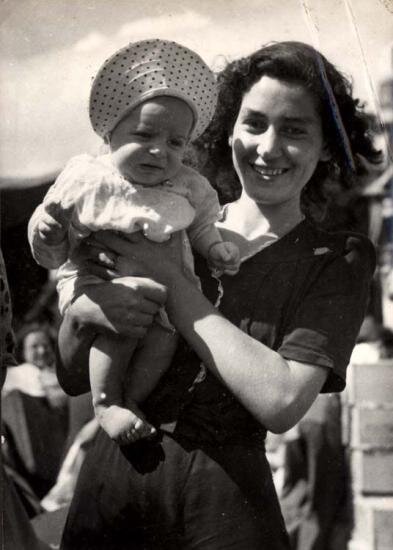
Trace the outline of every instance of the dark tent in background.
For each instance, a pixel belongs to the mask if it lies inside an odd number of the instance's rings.
[[[6,265],[13,306],[14,327],[17,331],[22,323],[32,318],[52,321],[53,313],[48,305],[55,299],[53,284],[48,284],[48,271],[37,265],[31,255],[27,239],[27,226],[29,219],[37,205],[41,202],[49,187],[56,177],[58,173],[52,173],[38,178],[22,180],[18,178],[0,179],[0,195],[1,245]]]

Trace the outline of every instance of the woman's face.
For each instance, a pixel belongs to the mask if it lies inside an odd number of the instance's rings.
[[[54,355],[51,342],[48,336],[43,331],[36,331],[30,333],[25,337],[23,345],[23,355],[26,362],[33,364],[40,368],[48,367],[53,363]]]
[[[263,75],[244,95],[230,142],[232,146],[233,163],[245,193],[258,203],[276,205],[290,201],[300,205],[300,193],[308,182],[320,160],[328,160],[329,153],[324,143],[321,120],[317,110],[314,97],[299,84],[287,82]]]

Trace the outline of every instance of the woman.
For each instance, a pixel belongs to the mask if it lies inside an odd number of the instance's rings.
[[[101,432],[84,465],[63,537],[63,549],[195,548],[202,549],[287,549],[288,540],[262,444],[267,431],[284,432],[301,419],[320,391],[341,391],[345,385],[345,369],[363,316],[374,263],[374,252],[368,240],[358,235],[324,233],[316,229],[309,220],[310,205],[323,203],[323,186],[329,175],[346,185],[358,169],[357,154],[377,162],[360,108],[351,96],[349,83],[314,49],[298,42],[270,44],[248,57],[232,63],[219,75],[220,92],[218,109],[205,143],[211,165],[231,159],[242,188],[240,199],[226,206],[220,228],[225,239],[235,242],[241,250],[242,266],[236,277],[222,277],[223,295],[203,262],[200,270],[205,296],[192,286],[180,269],[178,242],[155,246],[136,238],[134,243],[105,232],[80,255],[90,270],[113,280],[91,289],[72,303],[59,334],[59,377],[64,388],[73,395],[88,390],[87,351],[96,332],[105,330],[142,337],[159,307],[164,302],[171,321],[194,352],[181,345],[172,367],[145,405],[145,414],[160,431],[161,440],[134,444],[124,453]],[[218,311],[212,304],[222,294]]]
[[[2,529],[1,538],[3,548],[28,548],[32,550],[49,550],[48,546],[37,538],[30,523],[28,515],[18,495],[15,485],[5,468],[3,459],[0,466],[1,486],[0,513],[2,520]],[[14,354],[15,346],[14,334],[12,327],[12,306],[5,264],[1,248],[0,249],[0,310],[1,314],[0,333],[0,387],[2,391],[8,368],[15,367],[16,363]],[[7,444],[2,435],[2,448]]]
[[[6,442],[2,449],[5,464],[31,517],[41,511],[39,501],[55,483],[65,447],[68,425],[68,397],[58,384],[54,367],[55,353],[55,339],[50,328],[46,325],[34,322],[24,326],[17,335],[16,357],[20,364],[9,368],[2,392],[2,422],[6,437]]]
[[[68,406],[68,400],[67,396],[60,387],[57,380],[54,366],[55,358],[56,337],[51,328],[46,324],[35,322],[24,325],[17,335],[16,357],[19,363],[17,367],[9,370],[5,384],[3,388],[3,393],[6,394],[16,390],[38,397],[45,397],[51,408],[66,411]]]

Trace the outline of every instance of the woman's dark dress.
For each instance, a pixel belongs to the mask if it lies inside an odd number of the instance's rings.
[[[288,541],[262,442],[266,432],[234,398],[226,388],[209,373],[198,383],[191,384],[199,370],[199,359],[182,344],[171,368],[147,403],[145,409],[151,421],[162,428],[162,443],[146,448],[130,448],[128,460],[117,445],[101,432],[83,467],[63,538],[63,550],[197,549],[210,550],[279,550],[288,548]],[[327,392],[340,391],[345,387],[345,371],[365,309],[370,281],[374,267],[374,251],[368,240],[361,236],[344,233],[330,234],[317,230],[305,220],[279,240],[243,263],[238,276],[222,278],[224,292],[219,311],[236,325],[286,358],[328,368],[330,372],[323,389]],[[201,273],[205,294],[214,301],[217,293],[216,284],[204,268]],[[247,370],[247,363],[238,366]]]

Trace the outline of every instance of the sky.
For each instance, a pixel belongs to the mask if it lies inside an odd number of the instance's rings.
[[[117,49],[131,41],[155,37],[175,40],[195,50],[216,70],[226,61],[250,53],[265,43],[274,40],[300,40],[314,45],[344,72],[353,78],[355,92],[366,103],[370,111],[379,112],[377,94],[380,81],[393,75],[392,53],[393,35],[393,0],[257,0],[0,0],[0,144],[0,183],[14,178],[34,181],[60,169],[70,156],[83,152],[97,152],[100,142],[90,127],[87,111],[90,84],[101,63]]]

